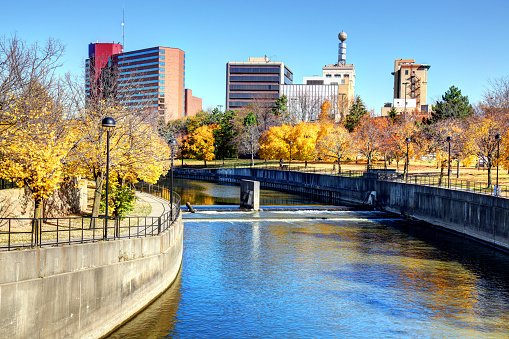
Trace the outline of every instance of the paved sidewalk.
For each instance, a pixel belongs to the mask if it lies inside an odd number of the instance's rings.
[[[152,217],[159,217],[165,213],[169,212],[171,208],[170,205],[169,201],[166,200],[162,198],[152,195],[148,193],[144,193],[137,191],[136,192],[136,197],[137,197],[146,202],[150,203],[152,208],[151,213],[147,216]]]

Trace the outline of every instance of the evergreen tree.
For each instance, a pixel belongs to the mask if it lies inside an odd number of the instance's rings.
[[[218,158],[235,157],[237,156],[237,150],[233,141],[235,136],[234,121],[235,112],[228,110],[223,113],[219,112],[216,117],[217,123],[221,128],[214,130],[214,136],[218,149],[216,152]]]
[[[358,125],[359,121],[364,115],[368,113],[364,103],[361,98],[357,96],[345,120],[345,128],[350,132],[352,132],[356,127]]]
[[[473,108],[469,102],[468,97],[461,94],[461,90],[454,86],[451,86],[445,93],[442,97],[442,101],[438,101],[435,105],[431,106],[433,111],[429,119],[424,119],[424,123],[428,124],[428,125],[444,119],[451,118],[461,119],[463,120],[473,114]]]
[[[398,112],[397,113],[397,109],[395,107],[391,107],[391,108],[388,113],[389,118],[394,122],[396,121]]]
[[[283,95],[276,100],[274,108],[271,111],[276,117],[285,116],[287,112],[287,106],[288,100],[286,96],[284,95]]]

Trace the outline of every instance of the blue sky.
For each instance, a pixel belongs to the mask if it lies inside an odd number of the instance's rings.
[[[393,81],[391,74],[395,58],[413,58],[418,63],[431,64],[428,76],[428,103],[437,99],[452,85],[457,86],[474,103],[482,99],[482,94],[489,85],[487,80],[509,75],[509,26],[507,22],[509,4],[508,0],[464,1],[405,1],[387,0],[373,1],[361,0],[345,2],[337,1],[192,1],[34,1],[12,2],[2,4],[3,15],[0,24],[0,35],[16,34],[29,42],[42,41],[50,37],[60,39],[66,46],[64,71],[81,74],[90,42],[122,42],[122,9],[125,9],[125,51],[157,46],[175,47],[186,51],[186,87],[192,89],[194,95],[203,99],[203,109],[225,104],[225,75],[227,61],[246,61],[249,56],[269,56],[272,60],[283,61],[294,73],[294,83],[302,83],[302,76],[321,75],[321,66],[337,62],[337,34],[343,29],[347,34],[347,63],[354,63],[356,70],[356,94],[360,95],[369,109],[374,108],[378,114],[383,103],[392,101]]]

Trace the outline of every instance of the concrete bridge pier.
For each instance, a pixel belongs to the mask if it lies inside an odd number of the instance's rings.
[[[240,207],[251,209],[257,211],[259,210],[260,188],[260,181],[244,180],[240,180]]]

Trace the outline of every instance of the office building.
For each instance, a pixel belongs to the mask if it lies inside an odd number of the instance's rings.
[[[413,111],[415,110],[427,112],[430,110],[426,100],[427,94],[427,73],[431,65],[423,64],[417,64],[414,59],[395,59],[394,72],[390,73],[394,76],[394,86],[393,103],[388,103],[383,106],[381,112],[382,116],[386,116],[392,107],[395,107],[398,113]]]
[[[339,85],[322,85],[292,84],[294,85],[281,85],[280,95],[285,95],[287,98],[287,107],[291,117],[295,122],[302,121],[317,121],[321,111],[321,107],[325,101],[329,101],[330,105],[329,115],[335,118],[338,114],[338,111],[341,107],[338,101],[338,95]]]
[[[226,110],[237,110],[242,108],[251,103],[259,104],[265,107],[273,107],[275,102],[279,98],[280,85],[293,83],[293,74],[287,66],[282,62],[271,61],[267,56],[260,58],[249,57],[247,62],[228,62],[226,66]]]
[[[87,96],[101,98],[105,96],[113,97],[121,104],[135,109],[157,111],[159,116],[166,122],[188,116],[194,116],[201,108],[201,99],[192,97],[191,91],[187,93],[191,96],[186,99],[185,78],[185,53],[181,49],[164,47],[155,47],[127,52],[123,52],[121,44],[107,43],[91,43],[89,47],[89,58],[86,62],[87,74]],[[187,100],[193,104],[186,105]],[[91,83],[92,75],[95,80]],[[185,111],[187,106],[190,111]]]
[[[353,64],[346,64],[346,44],[347,34],[343,31],[338,34],[339,43],[338,52],[338,60],[336,64],[325,65],[322,69],[322,76],[303,77],[303,85],[314,86],[307,89],[303,88],[292,91],[285,89],[290,105],[290,114],[293,114],[292,107],[299,108],[295,114],[298,116],[302,115],[300,111],[303,106],[310,107],[307,102],[312,101],[318,101],[322,100],[322,104],[326,99],[332,104],[331,111],[334,115],[335,121],[342,121],[346,116],[353,102],[355,95],[355,68]],[[320,105],[314,104],[315,109],[304,115],[312,120],[318,117],[320,113]],[[302,101],[302,93],[307,93]],[[337,91],[333,94],[331,91],[332,88]]]

